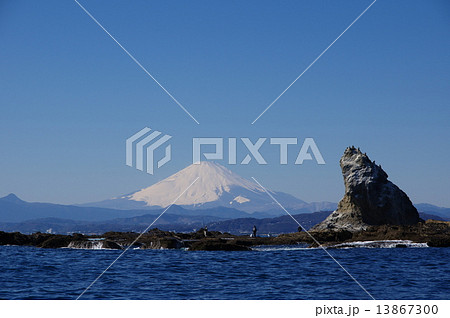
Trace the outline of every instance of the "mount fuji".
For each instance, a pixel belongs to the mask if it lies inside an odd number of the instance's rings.
[[[141,190],[122,196],[99,202],[83,204],[85,206],[121,209],[155,209],[164,208],[173,203],[188,209],[205,209],[219,207],[225,207],[237,209],[248,213],[259,212],[267,212],[273,214],[280,214],[281,209],[267,194],[259,185],[238,175],[221,165],[208,161],[203,161],[187,167],[167,178],[155,184]],[[308,203],[286,193],[270,191],[272,195],[286,208],[302,212],[313,212],[323,210],[334,210],[337,204],[328,202]]]

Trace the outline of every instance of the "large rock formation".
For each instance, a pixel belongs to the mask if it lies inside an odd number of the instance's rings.
[[[421,220],[417,211],[406,194],[394,184],[388,180],[388,176],[380,166],[371,161],[367,155],[354,147],[348,147],[340,160],[340,164],[344,178],[345,188],[345,194],[339,203],[336,211],[335,211],[321,223],[315,226],[312,230],[347,230],[353,232],[363,230],[372,225],[381,225],[385,224],[400,225],[412,225],[417,223]]]

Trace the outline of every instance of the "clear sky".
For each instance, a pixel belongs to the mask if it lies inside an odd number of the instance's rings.
[[[391,180],[406,192],[415,203],[425,202],[450,207],[450,104],[450,5],[448,1],[379,0],[252,126],[251,122],[373,1],[354,0],[302,1],[80,1],[95,17],[200,121],[199,126],[190,118],[71,0],[37,1],[0,1],[0,196],[13,192],[25,200],[60,203],[78,203],[96,201],[131,192],[150,185],[189,165],[192,159],[191,137],[283,137],[314,138],[326,162],[323,167],[309,161],[300,166],[292,165],[300,146],[289,148],[289,165],[279,166],[277,148],[265,143],[263,150],[269,165],[228,166],[246,178],[253,176],[270,189],[291,193],[306,201],[337,201],[342,197],[344,188],[338,161],[347,145],[358,146],[385,169]],[[125,139],[146,126],[172,135],[173,160],[151,176],[125,165]],[[237,154],[242,159],[246,153],[242,152]]]

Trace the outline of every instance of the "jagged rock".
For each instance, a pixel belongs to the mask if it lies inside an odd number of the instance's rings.
[[[153,228],[147,232],[147,236],[156,237],[165,237],[172,234],[171,232],[163,231],[157,228]]]
[[[69,243],[70,245],[71,238],[67,236],[61,235],[55,235],[53,236],[52,236],[43,242],[39,245],[37,246],[44,248],[57,248],[68,247]]]
[[[336,211],[335,211],[321,223],[312,228],[313,231],[324,230],[346,230],[354,232],[364,230],[369,226],[374,225],[392,224],[393,225],[411,225],[416,224],[421,221],[418,212],[406,194],[394,184],[388,180],[388,176],[384,170],[378,165],[371,161],[367,155],[354,147],[348,147],[340,160],[340,164],[344,178],[345,188],[345,194],[339,203]]]
[[[117,243],[113,241],[108,240],[104,240],[106,241],[103,241],[103,245],[102,247],[106,249],[122,249],[122,246]]]
[[[0,231],[0,245],[26,245],[30,244],[31,240],[30,241],[30,236],[17,232],[13,232],[11,233]]]
[[[184,243],[180,240],[174,237],[166,237],[162,238],[158,238],[154,240],[152,240],[144,246],[146,247],[144,248],[155,249],[179,249],[183,247],[184,247]]]

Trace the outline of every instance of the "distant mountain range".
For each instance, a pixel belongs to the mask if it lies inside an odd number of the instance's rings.
[[[73,220],[57,218],[44,218],[24,221],[22,222],[0,222],[0,231],[11,232],[20,232],[25,234],[29,234],[39,232],[45,232],[57,234],[69,234],[73,233],[94,234],[102,234],[109,231],[132,232],[139,233],[143,231],[156,219],[157,215],[151,214],[144,215],[130,218],[120,218],[95,222],[89,221]],[[217,222],[221,220],[220,218],[211,216],[191,216],[171,214],[164,214],[155,224],[153,228],[157,227],[161,229],[180,232],[186,232],[198,229],[211,222]]]
[[[19,222],[41,218],[51,218],[68,219],[78,221],[87,221],[91,222],[104,221],[119,218],[127,218],[149,214],[154,215],[159,215],[165,210],[161,208],[149,210],[120,210],[104,208],[90,207],[84,207],[46,203],[32,203],[21,200],[15,194],[11,194],[0,199],[0,222]],[[250,215],[257,218],[263,218],[271,215],[263,212],[256,212],[251,214],[236,209],[224,207],[219,207],[197,210],[191,210],[175,205],[170,208],[170,213],[189,216],[213,216],[225,219],[247,217]]]
[[[106,220],[121,217],[127,217],[149,213],[148,211],[135,211],[131,210],[127,211],[92,207],[90,208],[81,207],[70,205],[65,205],[46,203],[32,203],[21,200],[15,194],[11,194],[0,199],[0,222],[19,222],[39,218],[46,218],[50,217],[77,220],[95,221]]]
[[[153,226],[163,230],[181,232],[188,232],[197,230],[208,225],[208,230],[226,232],[234,234],[247,234],[251,233],[253,226],[257,226],[259,233],[267,234],[270,233],[275,234],[293,232],[297,231],[298,225],[290,216],[286,215],[278,217],[258,219],[246,217],[227,220],[212,216],[195,216],[171,214],[163,214]],[[29,234],[39,232],[47,232],[61,234],[75,233],[94,234],[102,234],[109,231],[132,232],[142,232],[156,219],[157,215],[150,214],[128,218],[120,218],[98,222],[63,219],[59,218],[44,218],[24,221],[22,222],[0,222],[0,230],[7,232],[20,232],[25,234]],[[329,215],[331,211],[325,212],[294,214],[293,217],[307,229],[320,222]]]
[[[252,218],[242,218],[227,220],[209,216],[188,216],[172,214],[164,214],[155,224],[153,228],[157,228],[168,231],[185,232],[189,232],[197,230],[207,225],[209,230],[227,232],[234,234],[246,234],[251,233],[253,225],[256,225],[259,233],[270,233],[275,234],[293,232],[297,231],[298,225],[292,220],[290,216],[284,216],[273,218],[258,219]],[[78,221],[54,218],[47,218],[31,220],[17,223],[4,223],[0,222],[0,231],[11,232],[20,232],[25,234],[29,234],[39,232],[46,232],[60,234],[80,233],[87,234],[102,234],[109,231],[130,232],[142,232],[154,221],[157,216],[152,214],[148,214],[139,217],[115,219],[107,221],[96,222]],[[317,212],[315,213],[300,214],[294,216],[301,224],[308,228],[323,220],[331,212]]]
[[[183,215],[164,213],[153,226],[166,231],[185,232],[189,232],[197,230],[207,225],[209,230],[224,232],[241,235],[250,234],[254,225],[256,226],[259,234],[277,234],[294,232],[298,230],[298,224],[288,215],[276,217],[259,219],[247,217],[226,220],[215,216],[199,215]],[[157,215],[153,214],[146,214],[144,215],[128,218],[120,218],[102,221],[85,221],[55,218],[44,218],[24,221],[22,222],[0,222],[0,231],[11,232],[20,232],[25,234],[29,234],[39,232],[45,232],[61,234],[79,233],[88,234],[102,234],[109,231],[132,232],[142,232],[156,219]],[[321,212],[294,214],[292,215],[304,228],[309,229],[313,226],[323,221],[332,211],[323,211]],[[424,219],[442,219],[438,216],[426,214],[419,215]]]
[[[450,219],[450,208],[439,207],[431,204],[424,203],[420,203],[418,204],[414,204],[418,211],[423,213],[435,215],[447,220]]]

